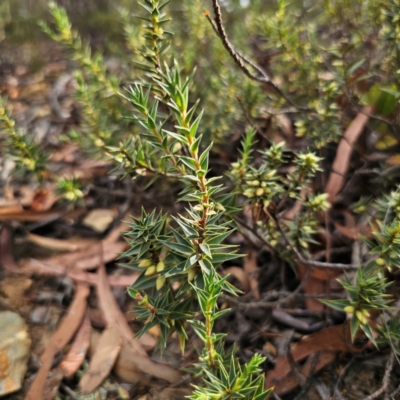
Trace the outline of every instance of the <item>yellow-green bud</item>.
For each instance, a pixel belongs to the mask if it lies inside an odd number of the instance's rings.
[[[150,266],[149,266],[145,272],[146,277],[147,276],[152,275],[156,272],[156,266],[154,265]]]
[[[255,197],[254,196],[254,189],[248,188],[250,189],[246,189],[243,193],[243,195],[249,198]]]
[[[260,185],[260,181],[258,180],[254,180],[248,183],[250,186],[258,186]]]
[[[299,240],[299,242],[300,246],[304,248],[308,248],[308,246],[307,242],[303,240]]]
[[[376,264],[380,266],[384,266],[385,264],[385,260],[382,258],[380,257],[375,260]]]
[[[259,197],[263,195],[264,193],[264,189],[262,188],[258,188],[255,192],[256,196],[260,196]]]
[[[188,273],[188,281],[191,282],[194,278],[196,274],[196,272],[194,268],[191,268]]]
[[[353,306],[349,305],[349,306],[344,307],[344,311],[347,313],[354,313],[355,309]]]
[[[261,182],[261,187],[264,188],[267,186],[267,182],[266,181],[262,181],[264,182]]]
[[[370,317],[370,314],[368,310],[364,309],[360,311],[363,313],[362,314],[366,317]]]
[[[363,314],[360,310],[356,310],[358,311],[355,311],[355,314],[357,318],[360,322],[360,323],[365,324],[367,323],[367,321],[364,315]]]
[[[181,143],[177,142],[176,142],[173,147],[172,152],[172,153],[176,153],[180,151],[182,148],[182,147]]]
[[[262,176],[266,179],[269,179],[273,177],[276,173],[276,170],[272,170],[267,173]]]
[[[152,264],[152,260],[150,259],[144,259],[140,261],[139,266],[140,267],[142,267],[146,268],[151,266]]]
[[[219,211],[223,211],[227,210],[225,208],[222,204],[218,203],[216,203],[215,208],[215,209]]]
[[[157,272],[161,272],[163,271],[165,267],[165,263],[163,261],[159,261],[156,268]]]
[[[164,286],[166,279],[163,277],[158,277],[158,278],[156,282],[156,289],[159,290]]]
[[[104,146],[104,141],[102,139],[98,138],[97,138],[94,143],[96,147],[100,147]]]

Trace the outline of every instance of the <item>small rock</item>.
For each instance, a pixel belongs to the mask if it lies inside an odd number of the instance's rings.
[[[115,210],[103,209],[95,209],[90,211],[83,221],[83,225],[88,227],[99,233],[103,233],[110,225],[113,221],[116,215]]]
[[[27,365],[29,358],[29,352],[31,341],[28,334],[27,326],[22,318],[19,314],[9,311],[0,312],[0,397],[19,390],[20,389],[27,369]]]

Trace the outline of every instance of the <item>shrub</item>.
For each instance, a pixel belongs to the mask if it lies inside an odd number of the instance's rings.
[[[332,205],[324,188],[336,145],[346,127],[358,112],[370,117],[373,143],[363,146],[373,152],[382,151],[381,161],[396,153],[398,126],[393,117],[400,95],[397,90],[398,70],[398,31],[396,22],[399,6],[395,0],[369,1],[326,1],[309,8],[305,4],[280,0],[272,11],[264,10],[264,1],[253,1],[240,26],[236,25],[229,34],[225,30],[218,0],[212,1],[214,15],[198,16],[203,4],[196,0],[186,7],[186,23],[173,23],[166,16],[166,4],[155,0],[144,0],[143,28],[131,24],[128,12],[122,11],[128,48],[142,58],[131,63],[136,71],[133,84],[127,85],[132,76],[115,76],[106,70],[102,56],[91,52],[71,26],[64,10],[52,4],[50,9],[54,18],[54,27],[42,26],[49,36],[67,48],[78,65],[76,97],[83,115],[82,136],[72,132],[71,137],[94,156],[113,160],[116,173],[134,178],[154,180],[161,177],[181,189],[179,200],[185,204],[185,213],[176,215],[146,210],[130,221],[126,239],[131,247],[122,255],[128,267],[140,271],[140,277],[127,291],[138,303],[134,310],[138,320],[145,322],[138,336],[157,324],[161,329],[159,348],[163,350],[170,335],[176,332],[183,350],[189,325],[203,342],[198,361],[190,370],[203,379],[190,398],[201,399],[266,398],[271,390],[264,390],[264,377],[259,374],[264,358],[256,354],[243,366],[235,356],[236,349],[225,350],[223,333],[214,332],[215,321],[228,311],[218,309],[218,300],[224,292],[236,297],[239,292],[221,273],[220,265],[241,256],[228,240],[235,228],[251,231],[274,258],[283,260],[295,269],[301,264],[311,268],[358,271],[339,280],[349,299],[323,300],[325,304],[349,314],[352,340],[361,329],[376,346],[389,343],[398,354],[399,325],[390,305],[392,298],[388,293],[391,268],[399,267],[400,199],[398,189],[383,197],[382,192],[393,189],[397,181],[380,161],[364,159],[366,167],[384,173],[382,178],[367,177],[375,185],[361,193],[348,192],[349,199],[333,199],[336,204]],[[367,240],[370,255],[358,265],[315,261],[312,256],[332,229],[333,216],[340,203],[373,222],[372,239]],[[40,182],[46,177],[44,159],[37,159],[38,147],[17,131],[3,102],[0,108],[0,118],[16,160],[26,170],[34,173]],[[243,137],[239,150],[234,149],[222,178],[212,171],[212,151],[220,151],[238,131]],[[79,182],[61,180],[59,186],[66,200],[82,199]],[[230,41],[230,35],[245,49],[247,36],[255,40],[257,63],[242,55]],[[284,114],[289,121],[289,128],[285,131],[280,118]],[[204,48],[212,62],[197,56]],[[177,30],[176,39],[168,29],[171,23]],[[200,78],[196,78],[194,66],[198,62]],[[360,167],[362,157],[357,157],[355,170]],[[232,99],[233,93],[240,94],[238,102]],[[296,213],[290,219],[286,214],[295,209]],[[202,99],[203,112],[199,107],[199,95]],[[287,143],[276,139],[286,136]],[[234,10],[229,18],[238,18]],[[242,218],[246,209],[247,222]]]

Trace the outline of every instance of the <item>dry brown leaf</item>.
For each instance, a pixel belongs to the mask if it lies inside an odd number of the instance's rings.
[[[125,242],[107,243],[103,245],[99,242],[91,245],[82,250],[65,254],[58,255],[42,260],[36,260],[41,263],[46,264],[47,268],[52,268],[56,270],[60,269],[65,270],[72,268],[79,270],[88,270],[96,268],[99,264],[101,260],[100,257],[100,252],[101,246],[103,246],[104,256],[104,262],[107,263],[115,259],[118,255],[126,249],[127,245]],[[26,263],[30,264],[31,260],[22,261],[22,267],[26,267]]]
[[[248,293],[250,291],[250,287],[249,276],[244,270],[245,269],[235,266],[224,269],[224,274],[228,274],[233,276],[234,277],[241,283],[244,293]]]
[[[80,389],[85,394],[93,392],[103,381],[107,377],[114,365],[122,346],[122,340],[117,326],[110,325],[101,335],[96,349],[90,362],[88,371],[85,373],[80,381]]]
[[[74,269],[70,269],[66,270],[63,266],[49,265],[41,261],[32,259],[23,263],[23,270],[17,266],[10,272],[18,273],[22,273],[28,276],[32,276],[33,274],[54,276],[59,275],[64,275],[69,277],[77,282],[88,284],[92,286],[96,286],[98,282],[98,275],[94,273],[90,273],[85,271],[78,271]],[[110,286],[117,286],[128,287],[136,280],[139,275],[135,273],[131,275],[111,275],[107,277]]]
[[[132,350],[132,361],[137,369],[143,372],[162,379],[174,383],[181,379],[181,374],[166,364],[162,364],[154,362],[150,359],[140,342],[134,335],[124,315],[120,309],[111,291],[109,283],[107,279],[104,262],[102,263],[98,270],[98,283],[97,288],[98,298],[100,306],[103,311],[108,324],[117,327],[118,331],[121,335],[125,343],[129,345]]]
[[[30,233],[27,234],[27,239],[31,242],[41,247],[57,251],[68,251],[72,252],[84,249],[97,242],[94,240],[79,238],[64,240],[51,238],[38,235]]]
[[[98,258],[93,256],[98,255],[99,245],[97,244],[91,248],[81,252],[52,257],[48,259],[42,260],[29,259],[21,261],[20,266],[15,263],[11,250],[11,230],[8,226],[4,225],[0,232],[0,261],[6,271],[17,274],[23,274],[27,276],[31,276],[35,274],[42,275],[65,275],[78,282],[94,286],[97,285],[98,275],[84,271],[78,271],[73,268],[75,265],[93,268],[97,266],[96,261],[99,262]],[[108,281],[111,286],[116,286],[129,287],[137,278],[139,274],[135,273],[131,275],[114,275],[108,276]],[[106,250],[113,251],[105,254],[104,259],[105,263],[111,261],[115,258],[118,247],[124,245],[124,243],[111,243],[107,241],[105,247]],[[82,254],[86,254],[87,257],[82,258]]]
[[[135,353],[127,343],[123,343],[121,350],[114,364],[113,373],[126,383],[140,383],[145,385],[150,383],[150,379],[148,377],[138,370],[133,359],[135,357]],[[101,334],[98,332],[93,330],[92,332],[89,353],[90,359],[97,350]],[[121,336],[120,338],[123,342]]]
[[[51,211],[40,211],[22,210],[18,212],[12,212],[0,214],[0,222],[14,221],[25,222],[35,222],[44,220],[49,219],[57,219],[58,216],[61,216],[61,212]]]
[[[61,198],[55,194],[55,184],[53,187],[36,189],[34,192],[32,200],[30,206],[29,204],[29,209],[36,212],[41,211],[45,211],[50,210],[55,203],[57,201]]]
[[[93,326],[97,328],[104,328],[107,324],[106,319],[105,321],[104,313],[98,309],[88,308],[89,317]],[[155,337],[150,334],[146,332],[142,336],[138,338],[140,342],[147,352],[155,348],[157,341]],[[128,313],[130,314],[126,315],[128,321],[134,319],[131,317],[134,317],[132,313]]]
[[[0,206],[0,216],[11,214],[19,213],[23,211],[23,208],[18,204],[11,204],[9,205],[4,205]]]
[[[258,282],[256,278],[257,270],[258,272],[257,257],[257,252],[255,251],[251,251],[244,259],[244,270],[247,274],[250,288],[253,294],[255,299],[260,299],[260,294],[258,288]]]
[[[104,250],[104,262],[109,262],[115,259],[119,253],[126,249],[127,244],[123,242],[114,243],[106,241],[104,245],[100,242],[90,246],[83,250],[66,254],[59,255],[40,260],[32,259],[26,259],[21,261],[19,266],[12,267],[9,251],[4,254],[0,254],[1,259],[6,257],[8,267],[17,273],[23,273],[29,276],[34,274],[57,275],[66,275],[78,282],[87,283],[91,285],[96,285],[99,277],[95,274],[89,273],[83,270],[96,268],[100,261],[99,255],[102,245]],[[130,286],[137,279],[137,274],[132,275],[110,276],[109,281],[111,286]],[[3,241],[7,238],[5,235]]]
[[[89,294],[89,287],[84,284],[78,284],[76,288],[76,292],[72,303],[68,310],[67,314],[62,320],[55,333],[51,339],[40,359],[41,359],[42,365],[27,393],[25,400],[35,400],[42,399],[47,377],[51,368],[53,361],[55,355],[65,347],[70,341],[80,325],[85,314],[87,304],[86,299]]]
[[[341,273],[340,269],[334,270],[312,267],[311,272],[309,270],[311,267],[306,265],[298,264],[297,269],[302,280],[303,279],[308,279],[305,283],[303,288],[303,292],[308,295],[316,295],[327,292],[328,286],[333,279],[339,276]],[[324,306],[318,299],[310,297],[306,297],[305,302],[308,310],[315,311],[322,311],[324,308]]]
[[[371,227],[366,225],[358,225],[353,227],[345,226],[342,225],[335,222],[334,223],[334,224],[337,230],[344,236],[350,239],[355,240],[359,240],[361,235],[362,236],[369,238],[372,234],[371,230]]]
[[[351,343],[349,325],[346,324],[329,327],[310,335],[304,337],[291,348],[291,353],[295,362],[301,361],[308,356],[317,352],[322,351],[336,352],[339,351],[346,352],[348,351],[357,352],[363,349],[354,347]],[[274,370],[270,371],[267,375],[266,380],[266,387],[269,387],[279,385],[287,376],[291,371],[291,367],[287,357],[282,356],[277,359]]]
[[[290,371],[287,376],[283,379],[274,383],[274,392],[279,395],[285,394],[296,388],[299,384],[298,379],[294,371]],[[313,369],[314,373],[320,371],[321,369],[335,360],[337,352],[333,351],[321,351],[318,355],[318,359]],[[303,376],[308,377],[312,366],[312,362],[309,358],[306,363],[302,366],[301,366],[300,370]]]
[[[91,329],[91,322],[87,311],[81,325],[78,330],[72,343],[71,347],[66,355],[63,359],[59,366],[64,373],[67,378],[71,377],[79,368],[84,360],[88,349],[90,345]]]
[[[134,335],[116,301],[110,287],[107,277],[104,262],[99,267],[98,272],[97,295],[100,307],[103,311],[108,326],[116,326],[122,337],[124,337],[126,341],[131,343],[133,349],[137,351],[138,355],[147,356],[147,354],[140,344],[137,338],[134,338]]]
[[[373,107],[365,107],[364,113],[360,112],[345,131],[344,135],[339,144],[334,162],[333,163],[332,168],[325,191],[328,195],[328,200],[332,203],[335,201],[336,197],[342,188],[349,166],[350,160],[352,154],[353,146],[363,131],[365,126],[370,118],[365,113],[370,113],[373,111]]]

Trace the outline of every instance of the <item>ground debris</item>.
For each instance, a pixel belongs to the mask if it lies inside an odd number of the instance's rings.
[[[27,330],[27,326],[22,318],[19,314],[9,311],[0,312],[0,397],[19,390],[21,387],[27,369],[27,365],[29,358],[29,350],[31,342]]]

